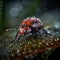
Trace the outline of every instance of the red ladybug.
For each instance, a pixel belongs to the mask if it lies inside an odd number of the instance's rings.
[[[35,17],[29,17],[31,18],[24,19],[20,25],[18,30],[18,34],[25,34],[27,32],[29,33],[33,30],[31,28],[35,29],[36,28],[40,28],[44,25],[41,24],[41,20]]]

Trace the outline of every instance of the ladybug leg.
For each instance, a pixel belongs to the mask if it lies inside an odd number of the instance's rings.
[[[12,41],[11,43],[18,42],[16,41],[20,39],[20,34],[19,36],[18,31],[15,37]]]
[[[48,34],[46,30],[43,28],[41,29],[47,34]]]
[[[15,40],[18,36],[18,31],[14,39]]]

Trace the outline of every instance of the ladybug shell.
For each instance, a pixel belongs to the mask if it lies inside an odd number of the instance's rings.
[[[26,26],[22,28],[20,25],[18,32],[18,34],[22,35],[26,33],[26,29],[29,33],[31,30],[29,27],[30,26]]]

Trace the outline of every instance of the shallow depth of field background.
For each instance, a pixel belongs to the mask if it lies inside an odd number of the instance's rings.
[[[9,28],[18,28],[19,25],[23,19],[29,17],[34,16],[40,18],[45,25],[49,25],[58,27],[59,29],[60,25],[60,5],[59,0],[2,0],[4,1],[0,1],[0,33],[4,32],[3,33],[4,35],[5,30]]]

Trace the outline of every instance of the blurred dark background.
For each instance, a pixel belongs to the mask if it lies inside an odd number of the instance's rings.
[[[6,30],[4,29],[11,28],[17,28],[22,20],[27,17],[34,16],[35,16],[41,19],[43,22],[44,23],[47,25],[50,24],[52,26],[58,26],[56,25],[60,26],[60,22],[59,24],[60,20],[60,4],[59,0],[1,0],[0,3],[0,33],[4,32]]]

